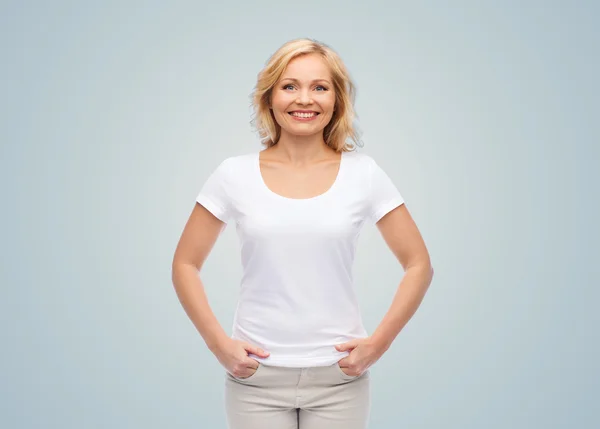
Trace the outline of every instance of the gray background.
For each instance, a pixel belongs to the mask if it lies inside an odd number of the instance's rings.
[[[600,428],[600,418],[591,408],[599,402],[598,287],[598,145],[599,7],[591,2],[508,1],[500,2],[210,2],[3,2],[0,10],[1,64],[1,287],[0,428],[224,428],[223,371],[180,307],[169,277],[174,248],[202,183],[224,157],[261,149],[250,127],[249,95],[259,71],[271,53],[291,38],[310,37],[326,42],[340,53],[358,86],[357,110],[365,144],[363,151],[378,161],[401,190],[430,250],[436,275],[422,306],[383,358],[372,367],[373,387],[372,428]],[[403,271],[373,226],[363,229],[354,272],[367,330],[372,332],[388,308]],[[230,333],[241,270],[235,228],[227,227],[202,272],[213,310]]]

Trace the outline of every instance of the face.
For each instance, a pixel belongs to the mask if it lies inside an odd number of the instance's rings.
[[[325,61],[317,54],[308,54],[295,58],[289,63],[280,80],[274,87],[272,92],[271,107],[276,121],[281,127],[282,137],[286,134],[297,136],[308,136],[318,134],[322,134],[323,130],[332,118],[335,105],[335,94],[329,69]]]

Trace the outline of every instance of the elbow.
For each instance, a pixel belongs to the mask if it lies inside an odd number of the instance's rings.
[[[174,282],[183,275],[189,270],[199,274],[202,264],[198,264],[191,262],[183,260],[180,258],[175,258],[171,265],[171,278],[173,282]]]
[[[174,285],[175,285],[178,277],[178,264],[173,261],[173,263],[171,265],[171,280],[173,284]]]
[[[434,274],[434,269],[430,261],[420,261],[422,262],[412,264],[408,264],[405,268],[405,273],[409,271],[415,275],[421,278],[424,283],[428,286],[432,281]]]
[[[181,262],[178,258],[175,258],[172,263],[171,266],[171,279],[174,285],[176,285],[178,281],[178,279],[180,279],[182,275],[182,271],[184,270],[185,264]]]
[[[424,278],[427,285],[429,286],[433,279],[434,274],[434,270],[433,266],[429,260],[428,261],[420,265],[421,269],[420,272],[421,272]]]
[[[434,274],[434,268],[431,260],[429,256],[428,256],[426,260],[426,262],[425,266],[427,267],[426,269],[428,281],[429,283],[432,281]]]

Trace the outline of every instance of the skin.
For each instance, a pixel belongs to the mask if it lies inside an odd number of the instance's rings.
[[[262,151],[260,155],[261,172],[265,183],[273,191],[291,198],[307,198],[325,192],[335,179],[340,160],[340,154],[327,146],[323,138],[323,130],[332,117],[335,106],[335,94],[327,64],[316,53],[299,57],[291,61],[273,90],[270,107],[277,122],[281,127],[281,137],[275,146]],[[172,280],[179,299],[188,316],[222,366],[235,377],[244,378],[252,376],[258,367],[258,362],[248,356],[248,352],[265,358],[270,354],[252,344],[230,338],[220,325],[209,305],[202,280],[198,276],[224,225],[205,208],[196,203],[180,237],[172,263]],[[389,212],[376,224],[386,243],[405,271],[390,307],[381,322],[371,336],[337,345],[336,350],[350,352],[338,364],[346,374],[358,376],[380,359],[418,308],[432,280],[433,272],[429,255],[422,237],[405,204]],[[294,110],[312,110],[320,113],[315,120],[308,122],[295,121],[288,113]]]
[[[297,198],[307,198],[323,193],[334,182],[340,163],[340,154],[327,146],[323,138],[323,130],[332,118],[335,107],[335,93],[328,65],[317,55],[313,54],[299,57],[291,61],[273,90],[270,107],[274,117],[281,128],[281,137],[276,145],[261,152],[260,158],[261,170],[265,183],[275,192],[288,197]],[[298,110],[307,110],[318,112],[317,118],[309,122],[296,121],[289,113]]]

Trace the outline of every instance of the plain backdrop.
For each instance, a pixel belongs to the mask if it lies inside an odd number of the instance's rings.
[[[600,387],[598,228],[599,172],[599,5],[591,1],[440,1],[164,2],[103,1],[7,1],[0,6],[0,78],[1,287],[0,424],[2,428],[86,429],[225,428],[223,396],[224,372],[183,311],[172,286],[170,270],[174,249],[204,180],[225,157],[261,150],[258,138],[251,128],[249,97],[260,69],[279,46],[292,38],[309,37],[329,44],[342,56],[358,88],[356,107],[366,153],[375,158],[401,191],[431,253],[436,276],[421,307],[384,356],[372,367],[373,389],[371,429],[420,428],[469,429],[600,428],[597,406]],[[374,226],[366,226],[360,238],[355,268],[356,285],[367,330],[372,332],[387,310],[403,272]],[[228,226],[201,271],[212,308],[225,329],[230,333],[241,273],[236,228]]]

